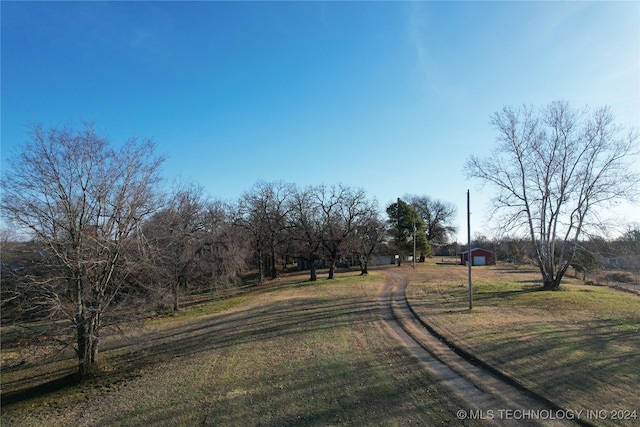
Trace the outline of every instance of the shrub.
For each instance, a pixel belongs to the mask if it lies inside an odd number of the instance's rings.
[[[634,278],[632,274],[628,273],[620,272],[614,272],[606,275],[605,278],[607,281],[614,282],[628,283],[632,283],[634,282]]]

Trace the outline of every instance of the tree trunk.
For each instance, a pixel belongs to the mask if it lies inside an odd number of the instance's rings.
[[[315,260],[310,260],[310,281],[316,281],[317,279],[316,268],[315,264]]]
[[[95,310],[91,314],[91,307],[88,307],[84,297],[84,290],[85,284],[79,276],[74,281],[75,302],[74,319],[76,327],[77,357],[78,355],[78,374],[81,380],[96,370],[95,366],[97,358],[97,334],[99,326],[99,318],[96,317],[99,311]]]
[[[338,247],[336,244],[332,244],[329,248],[329,257],[330,255],[329,264],[329,268],[328,279],[330,280],[334,278],[334,276],[336,268],[336,261],[338,257]]]
[[[99,308],[93,315],[89,324],[90,325],[89,330],[89,371],[90,373],[95,372],[98,365],[99,334],[100,333],[102,308]]]
[[[100,325],[100,320],[98,316],[93,316],[86,320],[82,315],[80,319],[76,318],[78,366],[78,376],[82,379],[96,372],[97,367],[98,345],[98,333]]]
[[[360,262],[361,268],[361,275],[367,275],[368,273],[368,263],[366,260]]]
[[[185,289],[187,284],[187,280],[186,276],[182,275],[173,283],[172,289],[173,303],[173,313],[177,313],[179,310],[179,290],[182,285]]]
[[[547,277],[543,279],[543,289],[546,290],[550,290],[555,291],[553,290],[558,290],[560,286],[560,280],[554,280],[553,278]]]
[[[89,370],[89,348],[88,350],[89,343],[87,329],[84,319],[76,320],[76,324],[77,334],[76,338],[77,340],[78,372],[79,378],[84,378]]]
[[[271,279],[276,279],[278,275],[277,273],[277,269],[276,254],[275,247],[272,247],[270,257],[271,255],[271,267],[270,265],[271,271]]]
[[[335,266],[335,261],[331,259],[329,268],[328,279],[330,280],[334,278]]]
[[[257,252],[259,271],[258,284],[261,285],[265,282],[264,281],[265,275],[264,254],[262,249],[260,240],[258,240],[256,244],[257,248]]]
[[[178,295],[178,291],[179,281],[175,281],[172,286],[173,307],[173,312],[176,313],[179,309]]]

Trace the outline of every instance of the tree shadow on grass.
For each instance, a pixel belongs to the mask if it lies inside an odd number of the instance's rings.
[[[536,269],[521,269],[513,267],[498,267],[494,269],[497,271],[515,274],[533,274],[540,273],[540,271]]]
[[[177,398],[175,405],[168,406],[150,402],[120,411],[115,411],[108,417],[99,421],[106,426],[127,424],[128,419],[136,419],[147,425],[168,425],[169,420],[178,420],[189,425],[260,425],[264,426],[349,424],[353,425],[390,424],[403,424],[394,420],[411,419],[424,421],[437,412],[436,417],[453,417],[453,405],[438,383],[416,370],[415,362],[401,347],[397,346],[388,356],[388,360],[379,358],[374,352],[354,354],[353,358],[340,361],[331,360],[329,352],[321,356],[294,362],[294,368],[283,369],[279,366],[270,366],[265,370],[257,371],[250,377],[239,377],[232,384],[202,381],[196,385],[203,394],[214,397],[207,403],[194,405],[192,398]]]
[[[475,301],[479,301],[511,298],[532,293],[541,292],[545,290],[540,286],[527,286],[520,289],[514,289],[498,291],[494,291],[474,294],[473,298]]]
[[[596,319],[577,324],[562,322],[550,322],[543,320],[517,326],[510,335],[501,340],[483,342],[483,354],[478,355],[489,363],[519,373],[526,382],[534,382],[538,392],[562,404],[564,399],[568,403],[574,404],[582,399],[586,391],[602,405],[620,403],[622,398],[627,396],[638,404],[640,401],[634,391],[640,377],[637,368],[640,364],[640,341],[638,331],[628,327],[627,321],[618,319]]]
[[[305,297],[272,302],[249,309],[210,315],[166,325],[157,330],[149,330],[122,340],[115,345],[104,344],[100,359],[111,369],[83,382],[100,386],[137,376],[142,369],[177,358],[243,344],[285,336],[292,336],[350,325],[356,322],[372,322],[380,315],[377,300],[370,301],[365,298],[327,299],[320,297]],[[9,404],[44,396],[79,384],[77,377],[65,370],[52,380],[52,373],[44,374],[40,384],[2,394],[2,405]],[[308,286],[306,282],[299,282],[294,287]],[[38,379],[32,378],[31,385]]]
[[[80,383],[77,373],[72,373],[29,388],[9,393],[4,393],[1,395],[0,404],[2,406],[44,396],[78,384]]]

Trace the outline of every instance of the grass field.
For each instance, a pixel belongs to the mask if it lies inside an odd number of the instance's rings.
[[[569,278],[558,292],[539,291],[539,274],[534,269],[506,267],[473,267],[473,311],[468,308],[467,268],[462,266],[434,265],[409,272],[408,300],[416,313],[435,330],[453,343],[507,374],[526,386],[567,409],[604,411],[608,414],[615,410],[630,411],[640,415],[640,297],[634,294],[600,286],[585,286]],[[639,425],[640,419],[612,420],[610,415],[607,420],[598,420],[599,425]]]
[[[38,396],[2,405],[2,426],[56,426],[229,425],[234,426],[327,425],[483,425],[481,421],[457,420],[455,411],[466,408],[460,399],[428,374],[391,334],[380,313],[380,294],[385,281],[383,268],[364,278],[355,273],[340,273],[334,281],[306,282],[307,276],[293,274],[251,292],[221,302],[190,305],[177,316],[148,320],[142,325],[132,325],[103,337],[101,358],[103,374],[91,380],[53,390],[41,390]],[[570,280],[558,292],[540,292],[536,270],[503,266],[474,268],[474,310],[468,310],[465,266],[427,264],[399,269],[409,277],[408,298],[413,309],[441,335],[554,402],[570,410],[606,411],[607,418],[595,422],[604,425],[638,425],[638,419],[612,421],[609,410],[640,411],[640,296],[604,287],[584,286]],[[15,338],[15,330],[3,328],[2,375],[3,395],[64,376],[76,368],[70,350],[50,345],[35,332],[30,346],[6,347],[5,340]]]
[[[147,323],[144,329],[130,329],[125,337],[115,336],[104,344],[109,350],[102,353],[106,374],[85,383],[2,407],[2,426],[129,426],[156,425],[269,426],[292,425],[457,425],[456,411],[464,406],[458,399],[431,377],[390,333],[381,317],[379,298],[385,280],[380,273],[361,278],[356,274],[341,274],[333,281],[305,282],[306,276],[288,277],[288,282],[270,285],[259,291],[234,299],[190,309],[176,319],[158,319]],[[18,387],[19,379],[38,375],[36,368],[28,363],[22,368],[3,373],[3,381]],[[51,362],[48,367],[58,369],[61,362]]]

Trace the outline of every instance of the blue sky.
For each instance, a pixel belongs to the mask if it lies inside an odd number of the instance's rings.
[[[505,105],[544,105],[562,98],[577,107],[610,105],[621,126],[640,126],[640,2],[126,2],[1,2],[1,136],[3,164],[13,148],[25,140],[27,124],[39,121],[47,126],[90,121],[116,144],[132,136],[153,139],[167,160],[163,171],[168,183],[175,178],[200,184],[214,199],[235,200],[258,180],[282,180],[302,185],[339,183],[363,188],[379,201],[381,209],[404,194],[428,195],[457,205],[460,241],[466,241],[466,190],[472,190],[472,233],[491,234],[483,224],[491,192],[464,178],[463,166],[468,155],[488,153],[496,140],[488,118]],[[640,220],[633,207],[623,206],[610,213],[623,222]]]

